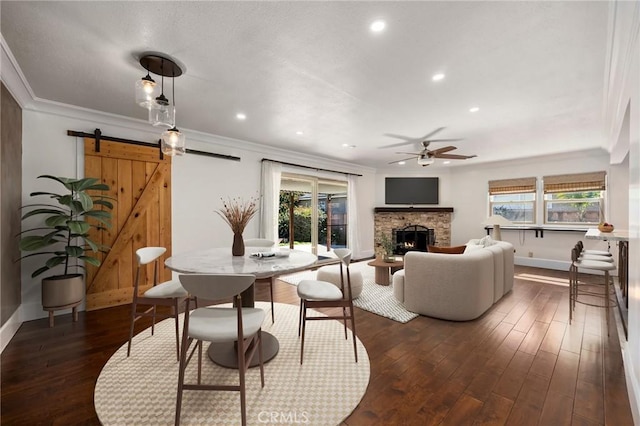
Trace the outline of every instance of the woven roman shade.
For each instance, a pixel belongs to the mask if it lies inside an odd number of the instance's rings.
[[[530,177],[528,178],[520,178],[489,181],[489,195],[503,194],[526,193],[536,193],[536,177]]]
[[[544,189],[544,193],[572,192],[581,191],[598,191],[606,189],[606,173],[605,171],[585,173],[545,176],[543,177]]]

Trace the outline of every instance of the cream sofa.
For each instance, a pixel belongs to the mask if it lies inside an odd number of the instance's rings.
[[[470,240],[463,254],[450,254],[415,252],[408,252],[404,258],[404,269],[393,274],[393,289],[395,297],[410,311],[420,314],[441,319],[460,321],[472,320],[480,316],[513,287],[514,267],[514,254],[513,245],[507,242],[485,239],[479,240]]]

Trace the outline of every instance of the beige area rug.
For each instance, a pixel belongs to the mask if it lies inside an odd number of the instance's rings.
[[[286,424],[337,425],[353,411],[363,397],[369,383],[370,367],[368,353],[358,338],[358,363],[355,363],[351,335],[345,341],[343,324],[336,321],[316,321],[308,323],[305,344],[304,365],[299,364],[300,341],[297,335],[298,306],[275,303],[275,322],[272,326],[269,314],[262,329],[278,337],[280,348],[278,355],[265,365],[265,387],[261,389],[259,369],[254,367],[247,372],[247,417],[249,425],[270,424]],[[150,328],[134,337],[130,358],[126,358],[127,344],[123,345],[108,361],[97,380],[94,396],[95,410],[102,425],[174,425],[178,368],[175,358],[175,335],[171,318],[156,325],[155,335],[151,337]],[[240,392],[202,391],[184,390],[181,420],[182,425],[240,425]],[[203,352],[203,382],[238,384],[238,371],[216,366]],[[197,363],[197,353],[187,368],[187,380],[195,381]],[[257,302],[257,306],[267,311],[271,308],[267,302]]]
[[[361,272],[363,277],[363,290],[360,296],[354,300],[354,305],[362,309],[398,322],[407,323],[420,315],[406,310],[403,304],[397,300],[393,294],[393,289],[391,285],[387,286],[379,285],[375,283],[375,271],[374,267],[367,265],[367,261],[355,262],[350,265],[350,270]],[[277,278],[289,284],[297,286],[300,281],[307,279],[316,280],[317,271],[306,271],[278,277]]]

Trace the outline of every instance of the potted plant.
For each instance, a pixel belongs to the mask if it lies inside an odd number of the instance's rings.
[[[43,264],[31,274],[33,278],[55,268],[64,266],[61,274],[52,275],[42,279],[42,301],[43,309],[49,311],[50,326],[53,326],[53,311],[73,307],[74,322],[77,318],[76,308],[82,302],[85,292],[84,277],[82,273],[72,272],[69,268],[85,268],[77,261],[96,266],[100,266],[100,260],[87,252],[105,251],[109,248],[92,240],[89,236],[91,228],[103,229],[110,226],[111,213],[101,208],[112,209],[113,205],[102,192],[109,190],[109,186],[94,178],[74,179],[47,175],[37,177],[56,181],[65,187],[60,193],[48,192],[32,192],[30,197],[47,196],[56,202],[30,204],[22,207],[29,210],[22,215],[22,220],[39,215],[45,219],[43,225],[22,231],[19,246],[22,251],[33,252],[22,257],[21,259],[33,256],[46,256]]]
[[[386,262],[394,262],[395,260],[394,249],[395,251],[395,246],[392,241],[386,233],[382,232],[378,234],[378,244],[381,248],[383,252],[382,260]]]

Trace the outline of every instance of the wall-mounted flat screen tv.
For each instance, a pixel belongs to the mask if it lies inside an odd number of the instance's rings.
[[[431,205],[439,203],[439,177],[387,177],[385,180],[385,204],[429,204]]]

